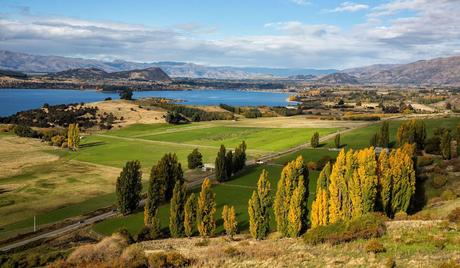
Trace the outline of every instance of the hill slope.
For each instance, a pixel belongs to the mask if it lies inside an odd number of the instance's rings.
[[[109,73],[101,69],[95,68],[84,68],[72,69],[52,74],[52,77],[57,78],[72,78],[86,80],[120,79],[136,80],[151,81],[171,81],[170,77],[160,68],[156,67],[149,67],[151,68],[131,70],[129,71],[113,72]]]
[[[335,73],[333,74],[327,75],[317,80],[316,82],[322,84],[357,84],[360,82],[354,76],[344,73]]]
[[[400,84],[421,84],[444,85],[460,85],[460,56],[453,56],[455,57],[439,58],[428,60],[424,60],[402,65],[380,65],[363,68],[344,70],[346,73],[357,76],[360,82],[367,83]]]

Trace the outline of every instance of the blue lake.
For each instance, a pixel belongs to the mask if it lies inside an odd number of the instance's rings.
[[[5,116],[13,114],[19,111],[38,108],[47,103],[51,105],[101,101],[108,97],[115,99],[119,98],[118,93],[114,92],[101,92],[93,90],[70,90],[48,89],[0,89],[0,116]],[[292,103],[286,101],[290,94],[286,93],[258,92],[231,90],[193,90],[191,91],[142,91],[134,92],[134,98],[157,97],[185,100],[184,104],[197,105],[217,105],[221,103],[236,106],[259,106],[263,105],[270,106],[284,106]]]

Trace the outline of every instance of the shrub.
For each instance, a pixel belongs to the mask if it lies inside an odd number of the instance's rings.
[[[210,240],[208,239],[203,239],[199,241],[194,244],[194,246],[199,247],[204,247],[209,245],[210,244]]]
[[[51,138],[51,143],[54,147],[55,146],[61,147],[65,140],[65,137],[60,135],[56,135]]]
[[[432,164],[433,164],[434,160],[432,157],[426,156],[422,156],[417,159],[417,163],[418,167],[423,167],[428,166]]]
[[[149,227],[147,226],[145,226],[137,233],[136,238],[136,242],[140,242],[150,240],[152,239],[150,233],[151,231]]]
[[[441,268],[458,268],[459,266],[457,261],[453,259],[442,263],[437,267]]]
[[[226,248],[225,247],[224,252],[225,254],[231,257],[234,257],[242,254],[243,253],[236,248],[231,246],[230,246]]]
[[[384,246],[382,243],[375,239],[371,239],[373,240],[368,241],[365,247],[366,252],[369,253],[381,253],[386,251]]]
[[[432,186],[437,189],[442,188],[447,182],[447,178],[445,176],[441,175],[436,175],[432,178],[431,182]]]
[[[456,208],[449,213],[447,217],[450,222],[456,223],[460,223],[460,207],[458,207]]]
[[[123,267],[138,268],[147,267],[147,259],[145,255],[144,251],[140,245],[135,244],[130,246],[125,249],[120,257],[120,263]]]
[[[435,247],[440,250],[444,249],[446,245],[447,241],[445,238],[441,237],[434,237],[432,240]]]
[[[441,199],[445,201],[452,200],[456,199],[456,195],[452,190],[448,189],[448,190],[443,191],[441,195]]]
[[[14,132],[15,134],[20,137],[27,137],[34,138],[38,137],[38,133],[31,128],[31,127],[23,125],[17,125],[16,127],[15,125]]]
[[[184,267],[188,266],[192,264],[192,260],[185,257],[179,253],[174,251],[172,252],[156,253],[148,255],[148,261],[149,267],[162,268],[167,268]]]
[[[394,220],[407,220],[408,218],[408,217],[407,213],[403,211],[398,211],[400,212],[395,213],[394,218]]]
[[[385,233],[385,223],[386,217],[380,214],[374,213],[370,213],[356,218],[349,221],[339,221],[335,223],[324,226],[319,226],[315,228],[308,230],[304,237],[304,241],[309,244],[327,243],[334,244],[332,245],[359,239],[366,239],[374,237],[379,237]]]

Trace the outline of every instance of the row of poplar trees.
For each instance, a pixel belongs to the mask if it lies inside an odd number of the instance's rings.
[[[309,171],[301,155],[295,161],[289,162],[283,169],[278,183],[274,202],[271,197],[271,186],[269,181],[267,172],[263,170],[259,178],[257,188],[253,193],[248,203],[248,210],[251,235],[257,239],[262,239],[266,237],[269,232],[270,213],[270,208],[274,205],[275,218],[277,225],[277,230],[282,236],[289,237],[297,237],[307,229],[308,219],[308,212],[307,208],[308,196]]]
[[[346,153],[343,149],[339,154],[334,165],[328,163],[321,172],[317,182],[316,197],[312,204],[311,211],[311,226],[314,227],[336,222],[340,220],[347,220],[374,211],[383,211],[390,217],[401,211],[406,212],[414,195],[416,178],[413,157],[415,147],[406,143],[401,147],[393,150],[389,153],[383,149],[377,158],[373,147],[356,151],[350,150]]]
[[[241,170],[245,167],[246,163],[247,156],[246,155],[246,151],[247,147],[245,142],[243,141],[239,146],[235,148],[235,153],[231,150],[227,151],[224,145],[221,145],[220,149],[217,155],[215,162],[215,172],[216,178],[219,182],[223,182],[231,178],[232,175]]]

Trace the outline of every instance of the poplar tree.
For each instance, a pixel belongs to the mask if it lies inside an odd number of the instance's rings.
[[[344,194],[342,191],[341,186],[344,182],[346,158],[345,150],[343,148],[338,155],[335,163],[332,168],[330,178],[330,182],[328,187],[329,193],[329,222],[334,223],[339,220],[344,218],[344,213],[342,209],[343,199]]]
[[[118,208],[121,213],[125,215],[130,213],[134,211],[138,206],[141,199],[141,195],[142,185],[141,181],[142,175],[140,161],[128,161],[117,179],[116,186],[116,191]]]
[[[156,176],[156,180],[161,184],[161,189],[160,193],[162,202],[169,201],[172,195],[173,190],[177,181],[184,183],[183,173],[181,165],[178,160],[176,154],[167,153],[161,158],[156,165],[152,167],[151,174],[151,178]]]
[[[387,148],[389,145],[389,137],[390,139],[389,132],[389,123],[386,121],[382,123],[379,134],[378,136],[379,140],[378,146],[385,148]]]
[[[351,219],[355,214],[360,215],[362,214],[362,183],[362,179],[358,174],[359,163],[358,162],[358,157],[359,151],[354,152],[351,148],[345,155],[345,159],[344,174],[343,180],[339,182],[340,191],[341,195],[341,206],[342,214],[341,219]]]
[[[335,146],[336,148],[340,148],[341,146],[340,140],[341,136],[340,138],[340,133],[336,134],[336,135],[334,139]]]
[[[232,240],[235,233],[236,235],[237,229],[237,223],[235,211],[234,207],[225,205],[223,208],[222,215],[223,222],[225,231],[228,237],[229,236]]]
[[[311,143],[311,147],[316,148],[319,146],[319,133],[317,132],[315,132],[312,137],[311,140],[310,145]]]
[[[406,121],[401,124],[397,131],[396,138],[398,145],[401,146],[406,143],[412,144],[415,143],[418,149],[422,149],[426,138],[426,127],[423,121],[415,120],[409,120],[411,121]]]
[[[389,162],[389,158],[388,153],[384,150],[382,150],[379,156],[378,161],[377,169],[378,181],[378,203],[384,213],[389,214],[390,209],[391,205],[391,195],[393,183],[391,173]]]
[[[67,137],[68,147],[71,150],[77,150],[79,147],[80,139],[79,132],[79,128],[78,124],[69,124]]]
[[[373,147],[361,150],[358,155],[358,166],[357,173],[362,183],[361,187],[362,189],[362,206],[363,210],[361,215],[370,212],[374,211],[377,195],[377,187],[378,183],[377,170],[377,163],[375,155],[375,151]]]
[[[219,182],[223,182],[227,180],[228,178],[227,167],[226,154],[226,150],[224,145],[221,145],[220,149],[217,155],[215,162],[215,174],[216,178]]]
[[[227,152],[225,159],[226,164],[225,165],[227,176],[227,178],[230,178],[232,176],[233,172],[237,172],[239,170],[234,170],[233,163],[233,153],[231,150]]]
[[[389,159],[389,163],[391,172],[392,182],[393,182],[391,194],[391,205],[390,212],[391,216],[400,211],[407,211],[411,201],[412,196],[415,192],[415,173],[413,160],[409,154],[400,148],[392,152]]]
[[[289,221],[288,227],[289,235],[294,238],[299,236],[302,230],[305,229],[306,222],[302,219],[304,207],[305,197],[306,191],[303,176],[300,176],[298,185],[293,192],[292,196],[290,199],[290,203],[288,217],[288,223]]]
[[[207,177],[202,184],[201,191],[199,195],[197,206],[197,225],[199,233],[203,237],[208,237],[214,234],[216,225],[214,216],[216,211],[215,194],[211,189],[211,182]]]
[[[196,213],[197,207],[196,202],[196,198],[194,193],[192,193],[188,198],[185,205],[184,212],[184,229],[185,235],[190,238],[193,234],[194,229],[196,222]]]
[[[196,148],[188,155],[187,160],[188,158],[188,168],[191,169],[199,168],[203,166],[202,155],[198,150],[198,148]]]
[[[263,170],[259,178],[257,192],[254,190],[252,196],[248,203],[248,211],[250,223],[250,232],[253,238],[258,239],[262,239],[266,237],[269,231],[269,213],[272,202],[270,193],[272,188],[268,179],[268,172],[265,170]]]
[[[186,199],[186,191],[185,187],[181,181],[177,181],[173,190],[173,195],[171,199],[170,206],[169,225],[170,233],[172,237],[180,237],[184,235],[184,210]]]
[[[160,237],[161,235],[161,227],[159,214],[158,207],[153,213],[153,215],[150,221],[149,227],[150,229],[150,238],[152,239],[156,239]]]
[[[298,156],[296,160],[288,163],[283,169],[277,187],[277,191],[274,204],[275,210],[275,217],[277,224],[277,229],[280,234],[284,236],[289,236],[289,210],[294,190],[296,189],[299,182],[304,184],[305,189],[308,189],[308,169],[303,160],[302,156]],[[302,198],[301,207],[301,218],[303,223],[309,221],[307,217],[308,213],[307,208],[308,192],[306,192]],[[302,228],[307,226],[303,224]],[[304,179],[300,180],[301,176]]]
[[[147,196],[144,207],[144,225],[148,226],[152,223],[152,219],[153,219],[159,207],[164,200],[164,190],[165,192],[164,182],[163,178],[160,178],[155,171],[157,166],[153,166],[151,172],[149,180],[147,192]]]
[[[317,181],[316,194],[315,200],[313,201],[311,209],[310,218],[311,226],[315,227],[323,225],[327,225],[329,222],[329,194],[328,189],[329,181],[331,173],[331,166],[330,162],[327,162],[320,174]]]
[[[235,151],[233,159],[233,165],[232,163],[234,173],[244,168],[246,164],[247,157],[246,156],[246,151],[247,147],[245,141],[243,141],[240,145],[235,148]]]
[[[441,137],[440,146],[440,148],[441,154],[444,159],[450,159],[451,157],[451,143],[452,139],[451,135],[449,131],[444,131]]]

